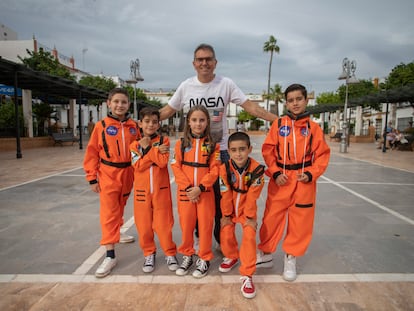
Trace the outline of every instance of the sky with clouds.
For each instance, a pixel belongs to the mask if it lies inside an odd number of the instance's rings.
[[[414,0],[379,1],[375,0],[288,0],[211,0],[207,1],[189,0],[153,0],[149,1],[137,0],[1,0],[0,5],[0,23],[17,32],[19,40],[28,40],[35,36],[40,43],[51,48],[56,47],[60,54],[74,57],[78,68],[94,74],[117,75],[124,79],[130,78],[130,61],[139,58],[141,66],[140,72],[144,79],[136,87],[148,89],[176,89],[181,81],[194,74],[192,62],[194,48],[200,43],[208,43],[214,46],[218,62],[216,73],[232,78],[245,93],[261,93],[266,90],[270,54],[263,52],[263,45],[273,34],[281,51],[273,59],[271,86],[279,82],[284,90],[290,83],[301,83],[316,94],[335,91],[344,82],[337,79],[342,71],[342,61],[345,56],[357,62],[356,77],[362,79],[385,78],[397,64],[414,62]]]

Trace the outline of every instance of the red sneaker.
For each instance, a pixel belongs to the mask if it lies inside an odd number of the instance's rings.
[[[246,298],[254,298],[256,294],[255,288],[252,279],[252,277],[247,276],[243,276],[242,278],[241,276],[242,284],[241,291],[243,296]]]
[[[238,259],[231,259],[224,257],[223,260],[224,261],[220,264],[219,269],[220,272],[228,272],[238,263]]]

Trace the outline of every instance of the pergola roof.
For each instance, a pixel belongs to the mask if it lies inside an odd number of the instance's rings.
[[[51,95],[64,97],[74,99],[82,98],[83,99],[101,99],[106,100],[108,93],[105,91],[98,89],[81,85],[74,81],[67,79],[51,75],[44,72],[35,71],[22,64],[20,64],[6,60],[0,57],[0,83],[19,88],[33,90]]]

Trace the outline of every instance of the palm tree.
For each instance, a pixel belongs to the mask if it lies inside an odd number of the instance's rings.
[[[278,45],[277,46],[277,41],[275,37],[272,34],[269,38],[269,40],[264,43],[263,50],[265,52],[270,52],[270,58],[268,76],[268,81],[267,94],[269,94],[270,90],[271,70],[272,63],[273,57],[273,53],[279,53],[280,49]],[[269,110],[269,96],[267,96],[267,110]]]
[[[284,95],[282,91],[282,86],[279,84],[275,84],[273,88],[270,88],[270,92],[268,97],[273,100],[274,100],[275,104],[275,108],[274,113],[277,115],[279,115],[279,108],[278,104],[284,100]]]

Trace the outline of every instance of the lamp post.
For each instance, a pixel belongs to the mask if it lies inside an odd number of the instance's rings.
[[[138,119],[138,110],[136,98],[136,86],[137,82],[141,81],[145,81],[144,80],[139,71],[140,67],[140,62],[138,58],[135,60],[131,60],[130,65],[130,75],[131,79],[126,81],[128,84],[132,84],[134,89],[134,94],[133,111],[134,119]]]
[[[351,62],[348,58],[344,58],[342,63],[343,73],[337,78],[340,80],[346,79],[346,88],[344,108],[343,116],[342,137],[341,135],[340,152],[343,153],[347,153],[347,141],[348,129],[347,120],[348,98],[349,84],[356,83],[360,82],[355,78],[356,63],[353,59]]]

